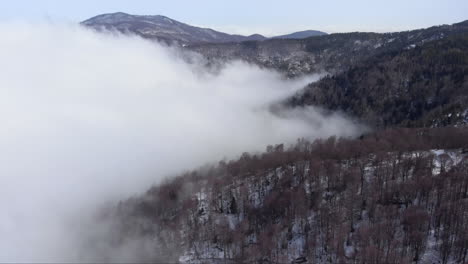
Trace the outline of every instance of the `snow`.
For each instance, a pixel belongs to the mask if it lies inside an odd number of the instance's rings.
[[[317,225],[316,212],[309,210],[307,220],[296,218],[290,222],[291,226],[283,227],[276,238],[278,251],[271,258],[290,263],[302,258],[305,254],[304,250],[307,246],[303,227],[307,222],[310,226]],[[295,166],[279,167],[261,175],[254,175],[249,180],[243,181],[249,194],[250,202],[256,206],[261,206],[265,198],[274,186],[276,180],[289,170],[293,170],[295,174],[309,171],[309,165],[297,164]],[[221,247],[209,241],[200,241],[187,250],[178,260],[182,263],[217,263],[234,255],[237,250],[234,246]],[[460,155],[460,149],[449,150],[445,149],[433,149],[429,151],[417,151],[405,153],[405,157],[427,157],[433,154],[434,174],[439,174],[443,165],[448,169],[460,162],[465,155]],[[221,215],[215,212],[207,212],[207,196],[210,196],[209,190],[201,190],[196,196],[199,203],[199,209],[204,209],[206,213],[199,218],[208,217],[209,213],[211,218],[216,219],[214,223],[227,223],[230,230],[236,230],[242,219],[242,212],[238,215]],[[434,236],[434,230],[430,230],[424,254],[421,263],[440,263],[440,257],[437,253],[439,243]],[[307,261],[316,262],[322,262],[327,261],[332,262],[337,260],[337,255],[327,255],[322,247],[317,247],[314,252],[309,252]],[[235,197],[238,203],[243,203],[237,197],[241,191],[240,184],[235,182],[223,191],[223,200],[230,201],[231,197]],[[249,245],[257,245],[262,237],[255,233],[251,233],[244,238],[244,242]],[[356,245],[344,243],[343,247],[345,256],[350,259],[356,253]],[[362,210],[363,219],[354,223],[356,229],[369,224],[369,210]],[[369,176],[374,173],[375,168],[371,164],[374,157],[370,156],[368,164],[364,164],[365,179],[369,181]],[[314,238],[319,246],[324,234],[318,234]],[[305,180],[303,187],[308,191],[310,182]],[[282,248],[283,244],[278,241],[287,241],[286,248]],[[332,192],[324,192],[323,196],[333,195]],[[401,231],[396,236],[401,237]],[[223,207],[228,205],[223,203]]]
[[[431,151],[434,155],[439,156],[445,153],[445,150],[441,149],[439,150],[431,150]]]
[[[426,249],[423,256],[421,258],[421,262],[424,263],[440,263],[440,259],[438,254],[437,252],[437,248],[438,244],[436,239],[434,235],[434,230],[431,230],[426,244]]]
[[[344,245],[345,255],[347,257],[352,257],[353,253],[354,255],[355,250],[354,246],[350,245],[349,246],[345,244],[347,243],[345,242],[344,241]]]
[[[175,24],[174,23],[171,19],[166,18],[162,18],[165,19],[163,20],[171,24]]]
[[[200,222],[204,223],[208,221],[208,206],[207,195],[205,191],[203,190],[195,194],[198,201],[198,207],[197,211],[200,212],[204,212],[199,216]]]
[[[229,226],[229,227],[231,230],[235,230],[237,225],[238,225],[238,218],[234,215],[228,215],[227,218]]]

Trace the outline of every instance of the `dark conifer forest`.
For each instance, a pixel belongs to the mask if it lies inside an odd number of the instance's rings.
[[[381,127],[401,126],[406,127],[437,127],[450,125],[465,124],[468,120],[468,114],[466,110],[468,103],[468,34],[464,33],[405,50],[384,53],[361,62],[340,74],[326,77],[320,82],[311,84],[306,90],[292,100],[291,105],[319,105],[332,110],[341,110],[360,118],[373,125]]]

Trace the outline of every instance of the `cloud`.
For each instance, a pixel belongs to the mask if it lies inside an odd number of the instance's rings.
[[[227,64],[217,75],[204,70],[198,57],[190,54],[192,63],[187,63],[179,51],[134,37],[111,34],[99,34],[74,25],[50,24],[2,23],[0,27],[0,147],[0,187],[0,262],[60,262],[81,261],[81,231],[86,230],[94,210],[108,202],[120,200],[143,191],[167,175],[227,157],[234,157],[244,151],[259,151],[269,144],[293,142],[297,137],[316,138],[335,134],[347,136],[356,135],[360,129],[339,115],[325,116],[313,108],[283,110],[275,114],[270,111],[270,105],[288,97],[317,76],[299,80],[285,80],[278,74],[240,62]]]

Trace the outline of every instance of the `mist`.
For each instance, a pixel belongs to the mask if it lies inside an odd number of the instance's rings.
[[[103,227],[89,228],[92,214],[104,204],[118,201],[142,192],[166,176],[225,158],[233,158],[246,151],[262,151],[268,144],[291,143],[302,137],[310,139],[334,135],[343,136],[356,136],[362,129],[340,114],[322,114],[320,110],[312,107],[271,112],[271,106],[292,95],[309,82],[317,80],[320,76],[311,76],[295,80],[286,80],[279,74],[240,62],[228,63],[217,74],[203,67],[203,59],[194,54],[190,54],[133,36],[97,33],[75,25],[53,24],[2,23],[0,27],[0,158],[0,262],[74,262],[83,260],[81,248],[85,232],[96,232]]]

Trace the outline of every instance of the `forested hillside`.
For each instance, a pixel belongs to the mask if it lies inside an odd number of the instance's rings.
[[[226,161],[183,174],[151,189],[145,194],[120,203],[116,209],[103,216],[117,221],[113,243],[124,244],[137,238],[147,240],[151,255],[141,255],[143,261],[221,263],[303,263],[407,263],[416,262],[431,263],[464,262],[468,260],[468,128],[438,128],[434,129],[395,129],[364,135],[357,139],[331,138],[310,142],[300,139],[294,146],[272,145],[262,154],[244,153],[238,160]]]
[[[104,211],[100,217],[106,223],[112,223],[109,241],[91,241],[89,247],[100,251],[101,245],[132,250],[140,262],[243,263],[467,263],[468,255],[468,22],[417,30],[384,34],[359,32],[327,35],[303,39],[277,39],[231,43],[203,43],[187,42],[182,48],[203,54],[207,65],[220,70],[225,62],[239,59],[267,68],[276,70],[291,78],[311,73],[329,73],[326,77],[308,86],[282,103],[287,107],[300,109],[304,106],[318,107],[323,112],[342,112],[375,130],[356,138],[337,138],[319,139],[313,142],[301,139],[293,146],[269,145],[264,153],[245,153],[235,160],[226,160],[173,177],[149,189],[145,194],[134,197]],[[274,102],[270,110],[283,109]]]
[[[468,123],[468,34],[460,34],[419,46],[413,46],[400,51],[387,52],[358,63],[343,73],[327,77],[316,83],[309,85],[306,89],[290,101],[291,105],[319,105],[331,110],[340,110],[357,117],[373,125],[384,127],[392,126],[423,127],[433,127],[451,125],[460,125]]]
[[[371,33],[363,32],[339,33],[302,39],[274,39],[262,41],[247,41],[239,43],[208,43],[187,45],[187,49],[201,53],[212,63],[239,59],[250,62],[263,67],[280,71],[290,77],[296,77],[304,74],[326,72],[332,74],[336,74],[346,70],[358,63],[372,57],[383,53],[400,51],[454,35],[468,32],[468,22],[464,22],[451,25],[436,26],[424,29],[390,33]]]

